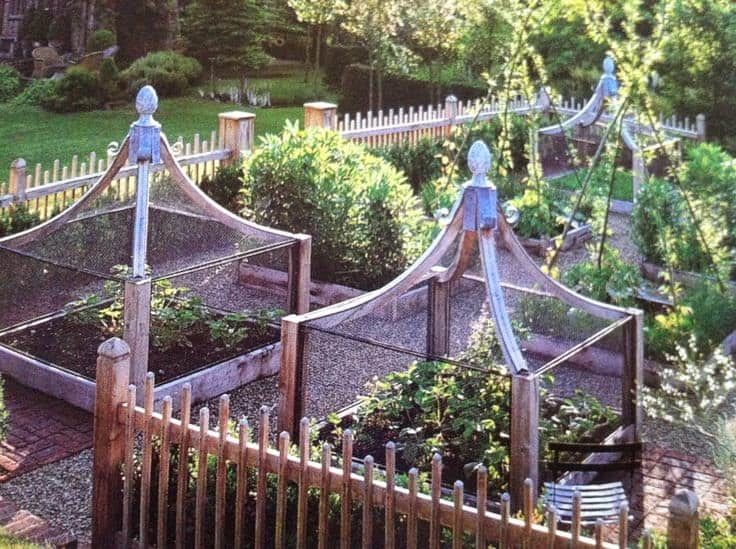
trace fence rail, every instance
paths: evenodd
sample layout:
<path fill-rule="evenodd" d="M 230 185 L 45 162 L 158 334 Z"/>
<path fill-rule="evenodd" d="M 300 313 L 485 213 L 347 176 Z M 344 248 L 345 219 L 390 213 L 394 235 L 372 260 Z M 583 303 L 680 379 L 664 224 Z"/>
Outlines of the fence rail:
<path fill-rule="evenodd" d="M 485 488 L 479 490 L 472 503 L 465 496 L 463 482 L 454 482 L 451 501 L 442 497 L 442 464 L 439 454 L 433 459 L 429 493 L 423 493 L 416 469 L 409 472 L 407 488 L 397 486 L 394 444 L 386 445 L 386 473 L 378 476 L 372 457 L 365 457 L 359 471 L 354 467 L 352 433 L 345 431 L 338 467 L 334 466 L 331 445 L 323 444 L 320 462 L 310 459 L 309 420 L 302 420 L 297 451 L 292 450 L 288 432 L 280 433 L 276 448 L 270 442 L 269 408 L 262 407 L 256 442 L 249 442 L 250 427 L 244 419 L 239 422 L 237 437 L 228 432 L 230 413 L 228 396 L 220 397 L 217 429 L 210 429 L 208 408 L 200 409 L 198 426 L 191 424 L 191 388 L 184 387 L 181 397 L 181 421 L 172 417 L 172 397 L 164 398 L 161 411 L 154 411 L 154 374 L 148 373 L 142 407 L 136 405 L 136 386 L 128 386 L 130 363 L 129 347 L 120 339 L 110 339 L 101 346 L 97 369 L 97 391 L 95 413 L 93 546 L 127 546 L 136 540 L 140 547 L 190 544 L 191 529 L 183 527 L 194 522 L 194 547 L 202 547 L 214 531 L 214 547 L 242 546 L 247 526 L 256 547 L 263 547 L 267 539 L 275 541 L 275 547 L 284 547 L 287 539 L 297 539 L 297 547 L 307 547 L 309 514 L 308 489 L 320 490 L 317 539 L 320 547 L 338 545 L 329 537 L 329 520 L 333 531 L 339 521 L 340 547 L 352 547 L 354 524 L 359 523 L 364 547 L 372 547 L 371 539 L 381 536 L 386 547 L 402 546 L 438 548 L 444 536 L 452 537 L 452 547 L 486 547 L 490 542 L 505 547 L 523 544 L 528 547 L 626 547 L 627 511 L 621 514 L 621 538 L 618 546 L 602 541 L 600 523 L 595 539 L 581 535 L 579 511 L 570 532 L 557 529 L 556 511 L 549 509 L 546 525 L 535 523 L 534 487 L 527 480 L 523 518 L 511 517 L 508 496 L 501 498 L 501 514 L 489 512 Z M 191 478 L 187 461 L 180 460 L 175 468 L 171 464 L 172 449 L 178 449 L 177 455 L 187 455 L 184 448 L 197 454 Z M 296 522 L 287 522 L 287 487 L 296 486 Z M 207 502 L 209 477 L 205 469 L 211 456 L 216 460 L 214 479 L 214 502 Z M 234 508 L 226 507 L 227 475 L 236 483 Z M 328 495 L 340 495 L 339 513 L 328 514 Z M 477 474 L 479 487 L 487 485 L 487 472 L 481 466 Z M 276 475 L 277 484 L 269 502 L 268 475 Z M 396 524 L 405 524 L 405 539 L 396 539 Z M 176 509 L 174 527 L 167 523 L 170 509 Z M 249 494 L 255 494 L 255 511 L 247 506 Z M 214 515 L 207 518 L 205 508 L 214 503 Z M 225 532 L 233 532 L 234 539 L 224 540 Z M 353 511 L 353 503 L 361 504 L 362 511 Z M 266 515 L 266 508 L 275 506 L 275 513 Z M 193 479 L 197 481 L 194 493 L 189 488 Z M 375 510 L 383 521 L 375 521 Z M 193 510 L 194 518 L 185 515 Z"/>
<path fill-rule="evenodd" d="M 383 110 L 376 112 L 345 114 L 338 119 L 336 105 L 322 102 L 305 104 L 304 118 L 305 126 L 326 127 L 340 132 L 343 138 L 374 147 L 387 146 L 400 143 L 414 143 L 423 138 L 440 139 L 450 134 L 454 127 L 478 120 L 485 121 L 505 112 L 520 115 L 551 107 L 539 100 L 532 102 L 522 97 L 503 103 L 497 99 L 460 101 L 450 95 L 443 104 Z M 43 219 L 68 206 L 85 192 L 103 173 L 115 152 L 115 148 L 108 148 L 106 158 L 99 158 L 94 152 L 85 157 L 74 155 L 70 166 L 62 166 L 58 159 L 49 168 L 37 163 L 32 169 L 21 159 L 15 160 L 11 166 L 7 186 L 0 185 L 0 213 L 15 205 L 26 205 L 32 213 L 36 213 Z M 189 176 L 197 183 L 203 176 L 213 174 L 219 165 L 231 162 L 244 152 L 253 150 L 255 115 L 241 112 L 230 112 L 219 115 L 219 132 L 212 131 L 207 141 L 197 133 L 191 142 L 185 143 L 181 136 L 177 139 L 180 162 L 186 169 Z M 687 118 L 659 118 L 660 125 L 670 136 L 705 140 L 705 118 L 700 114 L 694 122 Z M 584 108 L 584 102 L 574 98 L 566 99 L 558 98 L 553 111 L 561 115 L 573 115 Z M 130 189 L 134 182 L 132 167 L 126 167 L 121 172 L 117 183 Z M 611 116 L 604 114 L 601 118 L 605 122 Z"/>

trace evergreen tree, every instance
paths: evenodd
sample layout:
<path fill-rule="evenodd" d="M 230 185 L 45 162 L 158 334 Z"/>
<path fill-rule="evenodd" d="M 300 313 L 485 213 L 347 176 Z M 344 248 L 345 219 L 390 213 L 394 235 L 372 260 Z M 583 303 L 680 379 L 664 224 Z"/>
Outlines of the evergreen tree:
<path fill-rule="evenodd" d="M 206 67 L 211 67 L 216 73 L 239 77 L 242 81 L 248 72 L 257 70 L 267 63 L 269 58 L 263 47 L 263 12 L 254 0 L 196 0 L 186 7 L 182 24 L 182 32 L 186 45 L 188 54 L 194 56 Z"/>

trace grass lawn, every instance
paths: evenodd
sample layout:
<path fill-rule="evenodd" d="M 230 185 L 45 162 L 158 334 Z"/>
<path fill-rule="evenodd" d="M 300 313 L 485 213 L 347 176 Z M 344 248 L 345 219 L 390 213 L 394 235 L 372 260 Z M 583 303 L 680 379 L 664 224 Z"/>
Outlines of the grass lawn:
<path fill-rule="evenodd" d="M 631 173 L 627 171 L 617 171 L 614 180 L 613 198 L 618 200 L 633 201 L 633 183 Z M 572 173 L 552 180 L 551 185 L 570 190 L 576 190 L 580 187 L 576 175 Z M 587 171 L 585 168 L 578 171 L 578 176 L 581 182 L 585 179 Z M 604 174 L 601 176 L 605 178 L 605 184 L 608 185 L 608 180 L 609 174 Z"/>
<path fill-rule="evenodd" d="M 69 165 L 73 155 L 87 156 L 94 150 L 100 158 L 104 157 L 107 145 L 112 141 L 120 141 L 126 134 L 129 126 L 137 117 L 132 103 L 128 107 L 112 110 L 65 114 L 50 113 L 38 107 L 0 105 L 0 181 L 6 180 L 11 161 L 19 157 L 24 158 L 32 170 L 36 163 L 41 163 L 45 169 L 51 169 L 54 160 L 58 158 L 63 165 Z M 172 142 L 180 135 L 190 142 L 194 133 L 200 133 L 203 139 L 209 139 L 210 132 L 217 129 L 218 124 L 217 113 L 233 110 L 244 110 L 239 106 L 190 97 L 162 99 L 156 117 L 162 123 L 164 131 Z M 280 131 L 286 119 L 303 121 L 303 107 L 283 107 L 267 109 L 244 109 L 256 113 L 256 135 Z"/>

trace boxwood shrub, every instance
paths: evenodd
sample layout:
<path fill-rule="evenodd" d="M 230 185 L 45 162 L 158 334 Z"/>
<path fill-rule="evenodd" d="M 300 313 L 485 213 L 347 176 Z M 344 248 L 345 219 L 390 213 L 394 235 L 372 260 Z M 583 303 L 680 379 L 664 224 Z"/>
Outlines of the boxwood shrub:
<path fill-rule="evenodd" d="M 80 66 L 72 67 L 66 71 L 65 76 L 56 82 L 52 93 L 46 97 L 41 99 L 41 104 L 44 108 L 56 112 L 92 111 L 101 107 L 104 100 L 104 90 L 97 75 Z"/>
<path fill-rule="evenodd" d="M 9 101 L 15 97 L 20 91 L 20 74 L 16 69 L 8 65 L 0 64 L 0 103 Z"/>
<path fill-rule="evenodd" d="M 122 73 L 122 78 L 126 81 L 130 92 L 135 93 L 146 84 L 154 86 L 161 97 L 182 95 L 198 79 L 202 72 L 202 66 L 196 59 L 171 51 L 159 51 L 150 53 L 136 61 Z"/>
<path fill-rule="evenodd" d="M 312 250 L 312 277 L 364 289 L 376 288 L 400 274 L 427 244 L 421 237 L 421 213 L 418 202 L 404 176 L 387 162 L 368 153 L 363 146 L 344 141 L 337 133 L 320 130 L 299 130 L 295 125 L 288 125 L 281 134 L 265 136 L 256 151 L 245 163 L 244 214 L 260 223 L 290 231 L 311 234 L 314 238 Z"/>

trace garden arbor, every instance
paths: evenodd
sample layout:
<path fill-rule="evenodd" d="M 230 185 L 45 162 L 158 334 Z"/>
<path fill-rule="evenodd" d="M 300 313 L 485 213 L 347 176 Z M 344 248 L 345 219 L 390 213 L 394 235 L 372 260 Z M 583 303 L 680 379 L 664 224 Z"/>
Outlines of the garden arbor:
<path fill-rule="evenodd" d="M 513 506 L 520 507 L 524 478 L 539 479 L 540 423 L 540 388 L 546 373 L 576 364 L 582 368 L 567 385 L 585 387 L 586 377 L 609 375 L 617 381 L 615 398 L 620 414 L 620 425 L 611 438 L 634 440 L 639 436 L 641 413 L 637 392 L 642 380 L 642 312 L 596 302 L 575 293 L 544 273 L 524 250 L 498 206 L 496 189 L 486 178 L 491 166 L 491 153 L 480 140 L 472 145 L 467 160 L 474 177 L 463 188 L 441 232 L 420 258 L 400 276 L 381 288 L 317 311 L 282 318 L 279 427 L 296 434 L 301 416 L 328 415 L 324 402 L 332 402 L 330 387 L 354 382 L 355 395 L 362 391 L 361 365 L 385 360 L 388 371 L 406 368 L 410 360 L 445 361 L 477 369 L 478 365 L 463 364 L 461 342 L 468 334 L 468 326 L 479 312 L 494 323 L 502 372 L 489 367 L 486 373 L 500 384 L 510 380 L 509 431 L 509 483 Z M 576 329 L 550 337 L 553 321 L 542 312 L 552 303 L 565 322 L 576 323 Z M 316 383 L 323 375 L 325 362 L 339 365 L 329 383 Z M 598 356 L 613 356 L 608 373 L 596 371 Z"/>
<path fill-rule="evenodd" d="M 180 392 L 185 382 L 192 385 L 194 399 L 210 398 L 261 376 L 273 374 L 278 367 L 278 336 L 265 348 L 262 344 L 274 335 L 266 316 L 254 321 L 248 314 L 257 308 L 298 312 L 308 311 L 310 238 L 261 226 L 234 215 L 206 196 L 181 168 L 160 126 L 153 118 L 158 102 L 155 90 L 147 85 L 139 93 L 135 104 L 140 115 L 103 176 L 70 207 L 35 228 L 0 240 L 0 255 L 4 272 L 0 287 L 0 370 L 24 383 L 90 410 L 94 399 L 93 359 L 87 364 L 87 353 L 106 335 L 122 335 L 131 349 L 131 381 L 141 387 L 149 370 L 164 382 L 157 390 L 157 398 Z M 285 295 L 253 283 L 239 283 L 240 270 L 262 266 L 282 271 L 289 284 Z M 123 176 L 121 170 L 130 173 L 127 162 L 136 166 L 136 177 Z"/>

